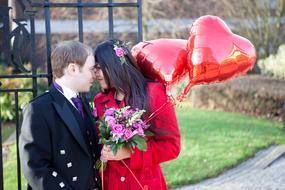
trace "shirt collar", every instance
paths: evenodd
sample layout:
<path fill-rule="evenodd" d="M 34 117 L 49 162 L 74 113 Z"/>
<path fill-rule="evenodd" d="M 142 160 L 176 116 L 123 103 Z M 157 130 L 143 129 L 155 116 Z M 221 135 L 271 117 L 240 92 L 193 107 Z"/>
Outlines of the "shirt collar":
<path fill-rule="evenodd" d="M 56 81 L 58 85 L 59 84 L 60 85 L 63 91 L 63 95 L 69 100 L 73 97 L 79 96 L 77 95 L 79 94 L 75 92 L 75 91 L 61 83 L 60 81 Z"/>

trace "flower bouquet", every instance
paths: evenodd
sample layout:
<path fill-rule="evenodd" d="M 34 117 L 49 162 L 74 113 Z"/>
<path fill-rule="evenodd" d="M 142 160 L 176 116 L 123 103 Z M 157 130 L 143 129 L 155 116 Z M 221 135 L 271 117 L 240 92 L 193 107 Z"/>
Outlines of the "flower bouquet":
<path fill-rule="evenodd" d="M 142 116 L 146 110 L 132 109 L 131 110 L 130 106 L 126 106 L 119 109 L 111 108 L 106 109 L 103 117 L 99 127 L 100 135 L 99 144 L 109 145 L 115 155 L 119 149 L 125 147 L 129 148 L 132 152 L 136 146 L 139 150 L 146 151 L 147 149 L 147 145 L 146 141 L 148 136 L 154 135 L 148 130 L 149 126 L 142 120 Z M 97 168 L 101 168 L 101 172 L 102 188 L 104 190 L 104 173 L 103 171 L 106 166 L 107 161 L 99 159 L 96 164 Z M 125 165 L 139 185 L 143 190 L 143 187 L 129 167 L 126 164 L 122 159 L 121 162 Z"/>
<path fill-rule="evenodd" d="M 142 120 L 142 116 L 146 110 L 132 109 L 131 110 L 130 106 L 126 106 L 119 109 L 111 108 L 106 109 L 102 120 L 99 127 L 100 134 L 100 138 L 99 143 L 109 145 L 114 154 L 116 154 L 118 149 L 125 147 L 132 149 L 132 148 L 137 147 L 139 150 L 146 151 L 147 147 L 146 140 L 147 140 L 146 136 L 150 136 L 153 134 L 147 130 L 150 127 Z"/>

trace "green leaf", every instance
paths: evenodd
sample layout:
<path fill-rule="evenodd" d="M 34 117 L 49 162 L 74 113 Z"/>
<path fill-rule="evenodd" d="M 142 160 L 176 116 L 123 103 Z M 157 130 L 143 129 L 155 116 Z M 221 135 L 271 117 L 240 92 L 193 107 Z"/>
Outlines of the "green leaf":
<path fill-rule="evenodd" d="M 146 151 L 147 147 L 146 139 L 143 137 L 136 135 L 133 137 L 132 138 L 133 142 L 137 145 L 136 146 L 139 150 Z"/>
<path fill-rule="evenodd" d="M 146 130 L 145 133 L 146 136 L 154 136 L 154 133 L 148 130 Z"/>
<path fill-rule="evenodd" d="M 124 145 L 125 144 L 121 143 L 117 145 L 117 148 L 118 150 L 124 147 Z"/>
<path fill-rule="evenodd" d="M 111 144 L 111 149 L 115 156 L 117 154 L 117 150 L 118 150 L 117 144 Z"/>

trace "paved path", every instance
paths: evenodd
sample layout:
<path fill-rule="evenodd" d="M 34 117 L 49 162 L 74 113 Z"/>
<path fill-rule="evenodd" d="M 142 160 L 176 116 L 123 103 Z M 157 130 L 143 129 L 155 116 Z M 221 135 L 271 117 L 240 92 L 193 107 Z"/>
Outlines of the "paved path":
<path fill-rule="evenodd" d="M 15 142 L 16 136 L 16 131 L 14 131 L 9 137 L 2 145 L 2 156 L 4 161 L 7 157 L 10 150 L 9 149 L 10 145 L 14 142 Z"/>
<path fill-rule="evenodd" d="M 193 185 L 185 186 L 174 190 L 285 190 L 285 145 L 279 145 L 277 146 L 273 146 L 268 149 L 257 152 L 256 156 L 244 162 L 238 166 L 226 172 L 215 178 L 208 179 L 200 183 Z"/>

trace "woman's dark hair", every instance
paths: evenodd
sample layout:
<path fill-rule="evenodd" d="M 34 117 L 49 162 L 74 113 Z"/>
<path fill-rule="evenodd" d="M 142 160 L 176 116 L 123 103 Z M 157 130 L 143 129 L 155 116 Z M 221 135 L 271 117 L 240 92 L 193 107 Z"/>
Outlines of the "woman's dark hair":
<path fill-rule="evenodd" d="M 95 50 L 95 59 L 96 63 L 100 65 L 106 81 L 110 87 L 120 91 L 125 94 L 125 98 L 126 104 L 131 106 L 134 108 L 147 109 L 147 97 L 146 88 L 147 80 L 139 70 L 136 66 L 136 63 L 130 52 L 123 42 L 119 40 L 115 39 L 110 39 L 98 44 Z M 124 54 L 120 56 L 116 54 L 115 48 L 120 48 L 120 50 L 124 50 Z"/>

